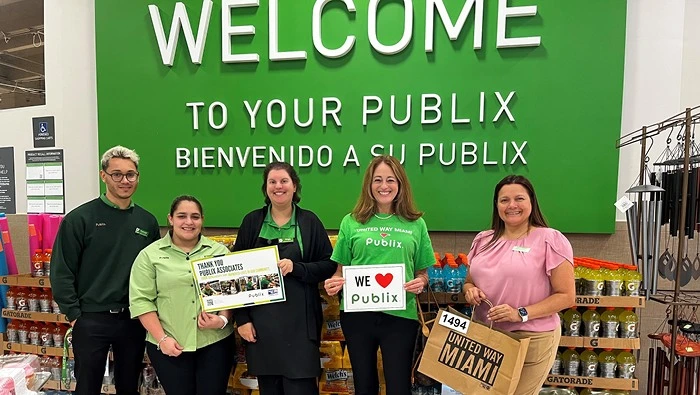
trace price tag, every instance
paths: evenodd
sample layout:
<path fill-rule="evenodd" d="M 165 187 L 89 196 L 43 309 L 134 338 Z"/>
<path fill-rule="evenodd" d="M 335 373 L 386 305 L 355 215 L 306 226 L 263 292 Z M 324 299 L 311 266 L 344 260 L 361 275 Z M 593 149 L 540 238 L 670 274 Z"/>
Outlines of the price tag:
<path fill-rule="evenodd" d="M 627 196 L 624 196 L 621 198 L 614 204 L 618 209 L 621 213 L 624 213 L 632 207 L 634 206 L 634 203 L 627 198 Z"/>
<path fill-rule="evenodd" d="M 440 319 L 439 324 L 450 329 L 463 334 L 466 334 L 468 328 L 470 323 L 468 319 L 458 316 L 449 312 L 443 311 Z"/>

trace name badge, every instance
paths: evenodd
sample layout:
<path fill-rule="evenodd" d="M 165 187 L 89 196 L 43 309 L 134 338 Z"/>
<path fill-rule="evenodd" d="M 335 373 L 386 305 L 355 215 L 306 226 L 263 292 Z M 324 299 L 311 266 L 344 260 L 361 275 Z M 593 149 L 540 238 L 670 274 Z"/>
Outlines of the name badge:
<path fill-rule="evenodd" d="M 518 246 L 514 246 L 512 250 L 516 252 L 527 253 L 529 252 L 531 248 L 527 247 Z"/>
<path fill-rule="evenodd" d="M 278 243 L 282 244 L 283 243 L 290 243 L 294 242 L 294 238 L 279 238 L 278 241 Z"/>

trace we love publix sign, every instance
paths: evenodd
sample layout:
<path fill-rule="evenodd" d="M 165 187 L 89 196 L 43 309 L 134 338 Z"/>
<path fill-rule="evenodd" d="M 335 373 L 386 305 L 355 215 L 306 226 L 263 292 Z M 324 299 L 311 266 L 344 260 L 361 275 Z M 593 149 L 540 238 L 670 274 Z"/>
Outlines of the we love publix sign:
<path fill-rule="evenodd" d="M 343 276 L 345 280 L 344 291 L 344 312 L 373 311 L 404 310 L 406 305 L 406 292 L 403 287 L 405 281 L 404 264 L 385 264 L 383 265 L 359 266 L 343 266 Z"/>

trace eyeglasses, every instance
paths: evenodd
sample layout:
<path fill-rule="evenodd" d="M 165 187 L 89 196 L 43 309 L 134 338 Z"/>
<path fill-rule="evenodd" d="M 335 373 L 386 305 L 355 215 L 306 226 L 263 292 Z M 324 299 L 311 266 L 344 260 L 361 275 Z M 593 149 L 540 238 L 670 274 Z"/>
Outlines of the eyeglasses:
<path fill-rule="evenodd" d="M 140 173 L 136 172 L 129 172 L 125 174 L 123 173 L 115 172 L 110 174 L 105 171 L 105 174 L 109 175 L 113 181 L 117 182 L 121 182 L 125 176 L 128 182 L 135 182 L 138 178 Z"/>

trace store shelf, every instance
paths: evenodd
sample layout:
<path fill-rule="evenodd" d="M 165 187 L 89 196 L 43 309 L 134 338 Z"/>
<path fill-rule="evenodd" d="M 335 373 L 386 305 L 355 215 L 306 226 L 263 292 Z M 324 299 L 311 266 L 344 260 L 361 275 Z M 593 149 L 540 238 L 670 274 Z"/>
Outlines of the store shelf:
<path fill-rule="evenodd" d="M 3 349 L 7 351 L 12 351 L 33 354 L 40 355 L 59 356 L 63 356 L 63 348 L 57 347 L 48 347 L 15 343 L 3 341 Z M 73 359 L 73 353 L 72 349 L 69 349 L 69 357 Z"/>
<path fill-rule="evenodd" d="M 51 375 L 49 372 L 35 372 L 34 376 L 27 384 L 28 390 L 36 392 L 43 388 L 47 381 L 50 379 Z"/>
<path fill-rule="evenodd" d="M 579 306 L 613 307 L 623 307 L 644 308 L 646 305 L 646 299 L 642 297 L 628 296 L 596 296 L 576 295 L 576 305 Z"/>
<path fill-rule="evenodd" d="M 59 380 L 48 380 L 41 389 L 45 390 L 61 390 L 61 384 Z"/>
<path fill-rule="evenodd" d="M 4 318 L 24 320 L 33 321 L 50 322 L 55 323 L 69 323 L 67 317 L 63 314 L 43 313 L 39 312 L 21 311 L 6 309 L 2 309 L 2 317 Z"/>
<path fill-rule="evenodd" d="M 646 300 L 644 297 L 624 296 L 596 296 L 576 295 L 576 306 L 583 306 L 610 307 L 623 307 L 644 308 L 646 305 Z M 452 293 L 440 292 L 430 293 L 424 292 L 418 295 L 418 301 L 424 304 L 436 302 L 440 304 L 467 304 L 464 293 Z M 434 301 L 430 295 L 436 296 Z"/>
<path fill-rule="evenodd" d="M 641 348 L 641 342 L 639 338 L 596 338 L 584 337 L 582 347 L 605 349 L 605 348 L 616 349 L 631 349 L 636 350 Z"/>
<path fill-rule="evenodd" d="M 546 380 L 545 384 L 553 386 L 573 387 L 598 388 L 621 390 L 638 390 L 638 379 L 606 378 L 576 376 L 554 375 L 549 375 Z"/>
<path fill-rule="evenodd" d="M 102 385 L 101 392 L 101 394 L 117 394 L 116 389 L 114 385 Z M 62 383 L 60 384 L 61 390 L 75 392 L 76 382 L 72 381 L 68 387 L 64 386 Z M 52 388 L 45 387 L 45 388 L 50 389 Z"/>
<path fill-rule="evenodd" d="M 49 277 L 45 276 L 39 277 L 33 277 L 28 274 L 20 274 L 16 275 L 10 275 L 0 276 L 0 281 L 3 285 L 16 286 L 36 287 L 47 288 L 51 288 Z"/>
<path fill-rule="evenodd" d="M 436 292 L 432 293 L 424 292 L 417 295 L 418 301 L 423 304 L 432 303 L 436 302 L 441 305 L 448 304 L 467 304 L 464 293 L 458 293 Z M 436 296 L 434 301 L 431 295 Z"/>
<path fill-rule="evenodd" d="M 641 343 L 639 338 L 601 338 L 579 337 L 562 336 L 559 345 L 561 347 L 590 348 L 603 349 L 607 348 L 614 349 L 641 349 Z"/>
<path fill-rule="evenodd" d="M 577 337 L 561 336 L 559 344 L 560 347 L 570 347 L 579 348 L 583 347 L 583 338 L 581 337 Z"/>

